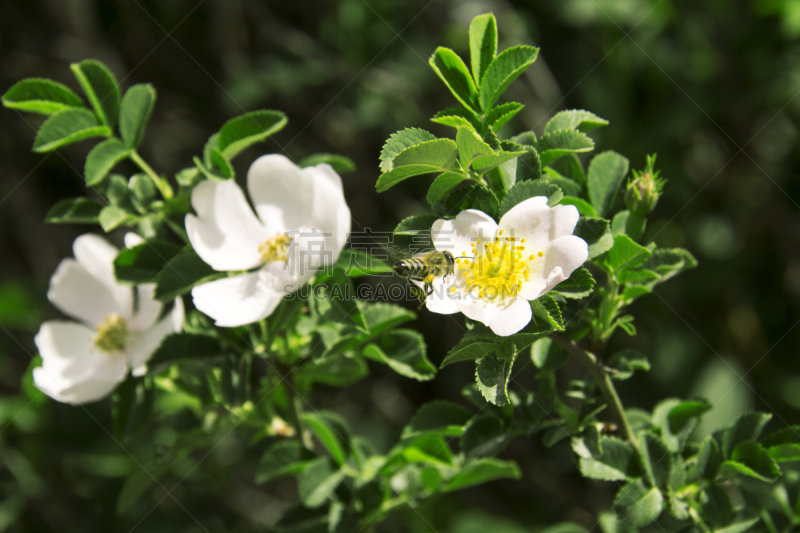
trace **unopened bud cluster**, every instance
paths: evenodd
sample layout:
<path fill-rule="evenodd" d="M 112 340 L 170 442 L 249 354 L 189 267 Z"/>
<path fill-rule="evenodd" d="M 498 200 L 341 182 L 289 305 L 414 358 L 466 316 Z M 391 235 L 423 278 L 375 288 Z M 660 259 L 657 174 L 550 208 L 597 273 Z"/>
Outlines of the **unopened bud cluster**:
<path fill-rule="evenodd" d="M 659 172 L 654 170 L 655 156 L 648 156 L 645 170 L 641 172 L 633 171 L 634 179 L 628 183 L 624 198 L 626 206 L 631 212 L 644 216 L 651 212 L 655 207 L 657 203 L 664 184 L 667 181 L 658 176 Z"/>

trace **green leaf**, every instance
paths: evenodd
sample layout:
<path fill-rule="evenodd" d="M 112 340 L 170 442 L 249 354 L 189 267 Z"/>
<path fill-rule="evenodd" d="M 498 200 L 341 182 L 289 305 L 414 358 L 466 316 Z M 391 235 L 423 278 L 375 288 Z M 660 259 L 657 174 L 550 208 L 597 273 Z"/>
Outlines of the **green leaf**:
<path fill-rule="evenodd" d="M 450 364 L 463 361 L 483 358 L 490 353 L 498 350 L 500 346 L 495 341 L 483 342 L 479 339 L 472 339 L 465 337 L 458 344 L 450 350 L 440 366 L 441 369 Z"/>
<path fill-rule="evenodd" d="M 403 323 L 416 318 L 415 313 L 398 305 L 384 302 L 378 302 L 363 306 L 361 309 L 364 320 L 368 327 L 370 334 L 376 335 L 395 327 Z"/>
<path fill-rule="evenodd" d="M 215 271 L 208 265 L 190 248 L 186 248 L 169 262 L 156 279 L 155 298 L 162 302 L 168 302 L 175 298 L 188 292 L 197 284 L 219 278 L 226 274 Z"/>
<path fill-rule="evenodd" d="M 138 218 L 135 213 L 129 211 L 123 207 L 115 205 L 108 205 L 110 206 L 103 207 L 98 216 L 98 221 L 104 231 L 109 232 L 118 227 L 124 225 L 132 225 Z"/>
<path fill-rule="evenodd" d="M 800 444 L 794 443 L 790 443 L 786 444 L 782 444 L 770 447 L 768 450 L 769 455 L 778 463 L 787 462 L 800 461 Z"/>
<path fill-rule="evenodd" d="M 542 168 L 561 157 L 571 153 L 591 151 L 594 147 L 594 141 L 584 134 L 575 130 L 559 130 L 543 136 L 536 141 L 535 147 L 540 155 Z"/>
<path fill-rule="evenodd" d="M 321 507 L 333 494 L 335 490 L 345 478 L 345 473 L 340 470 L 334 468 L 327 457 L 321 457 L 308 464 L 300 476 L 298 482 L 298 493 L 303 504 L 311 508 Z"/>
<path fill-rule="evenodd" d="M 342 251 L 335 264 L 336 268 L 343 270 L 348 277 L 359 277 L 367 275 L 373 275 L 392 272 L 392 267 L 383 261 L 362 250 L 356 249 L 347 249 Z"/>
<path fill-rule="evenodd" d="M 484 483 L 501 478 L 520 479 L 521 473 L 517 464 L 510 461 L 504 461 L 492 458 L 468 459 L 463 465 L 460 471 L 452 478 L 448 481 L 444 487 L 443 492 L 448 492 Z"/>
<path fill-rule="evenodd" d="M 299 505 L 286 510 L 274 526 L 273 530 L 277 533 L 330 533 L 329 524 L 328 525 L 330 509 L 324 507 L 311 509 Z"/>
<path fill-rule="evenodd" d="M 334 154 L 322 153 L 307 156 L 298 163 L 299 167 L 304 168 L 318 165 L 323 163 L 331 166 L 335 172 L 340 174 L 355 171 L 356 167 L 355 163 L 350 159 L 344 156 Z"/>
<path fill-rule="evenodd" d="M 603 216 L 612 205 L 617 194 L 629 169 L 629 163 L 628 159 L 613 151 L 606 151 L 595 156 L 589 164 L 587 182 L 588 197 L 599 216 Z"/>
<path fill-rule="evenodd" d="M 688 427 L 692 421 L 697 420 L 705 413 L 714 407 L 704 400 L 688 400 L 686 401 L 681 401 L 676 405 L 670 409 L 667 416 L 668 428 L 670 432 L 677 435 L 684 431 Z"/>
<path fill-rule="evenodd" d="M 741 443 L 749 441 L 755 441 L 761 433 L 766 425 L 772 419 L 772 414 L 753 411 L 749 411 L 740 416 L 733 426 L 726 430 L 723 436 L 722 446 L 722 450 L 726 458 L 731 457 L 732 451 Z"/>
<path fill-rule="evenodd" d="M 120 106 L 119 128 L 122 140 L 128 148 L 134 149 L 139 146 L 143 138 L 151 115 L 154 109 L 157 97 L 155 88 L 150 84 L 139 84 L 129 88 L 122 99 Z"/>
<path fill-rule="evenodd" d="M 614 502 L 614 506 L 625 509 L 625 517 L 633 526 L 642 527 L 656 520 L 661 513 L 663 508 L 663 494 L 655 487 L 648 489 L 641 480 L 632 481 L 623 486 L 618 493 Z"/>
<path fill-rule="evenodd" d="M 545 337 L 535 341 L 531 348 L 531 358 L 534 364 L 538 369 L 546 371 L 556 370 L 565 364 L 569 359 L 569 353 L 549 337 Z"/>
<path fill-rule="evenodd" d="M 590 295 L 596 283 L 596 282 L 587 269 L 582 267 L 572 272 L 568 278 L 557 285 L 554 290 L 559 294 L 567 298 L 580 299 Z"/>
<path fill-rule="evenodd" d="M 492 13 L 488 13 L 474 17 L 470 24 L 469 31 L 471 66 L 474 79 L 476 85 L 480 85 L 483 76 L 488 67 L 494 59 L 497 51 L 497 29 L 495 17 Z"/>
<path fill-rule="evenodd" d="M 462 168 L 469 168 L 478 157 L 489 155 L 495 155 L 494 150 L 487 144 L 483 140 L 475 131 L 468 127 L 462 127 L 458 129 L 456 137 L 456 143 Z"/>
<path fill-rule="evenodd" d="M 364 356 L 387 365 L 400 375 L 421 381 L 425 381 L 433 379 L 436 373 L 436 368 L 428 359 L 426 355 L 426 347 L 423 337 L 413 330 L 399 329 L 390 332 L 380 337 L 377 343 L 368 345 L 364 349 Z"/>
<path fill-rule="evenodd" d="M 129 188 L 136 202 L 146 211 L 148 207 L 154 199 L 156 190 L 155 186 L 151 178 L 145 174 L 137 174 L 132 176 L 129 182 Z"/>
<path fill-rule="evenodd" d="M 33 146 L 33 151 L 39 153 L 48 152 L 69 144 L 93 137 L 107 137 L 111 135 L 111 129 L 98 123 L 96 117 L 91 111 L 81 108 L 66 108 L 55 113 L 44 122 L 38 131 Z"/>
<path fill-rule="evenodd" d="M 434 180 L 429 189 L 426 200 L 432 205 L 439 201 L 449 192 L 468 178 L 462 174 L 456 173 L 443 173 Z M 428 229 L 430 231 L 430 225 Z"/>
<path fill-rule="evenodd" d="M 120 89 L 115 77 L 106 66 L 96 60 L 89 59 L 70 65 L 71 70 L 81 86 L 97 116 L 102 124 L 111 128 L 116 124 L 119 115 L 120 105 Z"/>
<path fill-rule="evenodd" d="M 609 481 L 620 481 L 633 478 L 641 475 L 640 465 L 633 447 L 628 443 L 614 437 L 602 437 L 598 442 L 598 446 L 590 446 L 585 438 L 574 438 L 572 442 L 573 451 L 578 455 L 581 474 L 587 478 Z"/>
<path fill-rule="evenodd" d="M 698 451 L 696 463 L 691 467 L 688 473 L 689 479 L 691 480 L 704 478 L 709 481 L 713 481 L 716 477 L 722 460 L 722 456 L 717 443 L 713 437 L 709 437 L 703 442 Z"/>
<path fill-rule="evenodd" d="M 297 440 L 288 440 L 275 443 L 261 457 L 255 473 L 255 483 L 261 484 L 276 478 L 287 475 L 294 475 L 302 473 L 314 457 L 313 453 L 306 449 Z"/>
<path fill-rule="evenodd" d="M 481 80 L 480 87 L 480 103 L 483 110 L 489 110 L 514 80 L 526 70 L 537 58 L 539 49 L 534 47 L 523 45 L 518 45 L 507 49 L 500 53 L 491 63 L 486 70 Z"/>
<path fill-rule="evenodd" d="M 507 388 L 516 354 L 514 356 L 504 359 L 499 359 L 492 353 L 477 361 L 476 368 L 476 380 L 478 388 L 485 399 L 491 403 L 498 406 L 504 406 L 510 402 Z"/>
<path fill-rule="evenodd" d="M 392 160 L 393 169 L 381 175 L 376 184 L 376 190 L 381 193 L 407 178 L 419 175 L 436 172 L 448 172 L 454 168 L 458 151 L 455 142 L 449 139 L 438 139 L 427 141 L 405 149 Z"/>
<path fill-rule="evenodd" d="M 651 256 L 641 265 L 641 269 L 648 270 L 657 273 L 657 280 L 653 283 L 648 283 L 647 286 L 654 286 L 655 284 L 662 283 L 682 272 L 697 267 L 697 262 L 691 253 L 684 249 L 678 248 L 664 248 L 654 250 Z"/>
<path fill-rule="evenodd" d="M 406 128 L 391 135 L 384 145 L 381 152 L 380 157 L 381 162 L 380 167 L 382 173 L 390 172 L 393 168 L 393 161 L 396 156 L 406 149 L 428 141 L 437 140 L 434 135 L 424 130 L 417 128 Z"/>
<path fill-rule="evenodd" d="M 514 152 L 507 152 L 500 149 L 499 153 L 477 157 L 474 161 L 472 166 L 474 171 L 480 174 L 483 174 L 495 168 L 510 162 L 515 164 L 515 160 L 520 156 L 526 154 L 526 151 Z M 516 171 L 514 166 L 514 172 L 509 174 L 509 179 L 504 179 L 503 190 L 510 188 L 514 184 Z"/>
<path fill-rule="evenodd" d="M 733 517 L 733 506 L 727 491 L 719 485 L 715 483 L 708 486 L 703 492 L 706 498 L 702 505 L 702 515 L 705 521 L 711 524 L 726 524 L 730 522 Z"/>
<path fill-rule="evenodd" d="M 302 420 L 339 465 L 343 465 L 347 461 L 350 451 L 349 432 L 343 421 L 335 414 L 325 411 L 317 411 L 313 413 L 309 412 L 302 414 Z"/>
<path fill-rule="evenodd" d="M 533 146 L 522 145 L 526 152 L 517 159 L 516 178 L 517 183 L 529 180 L 537 180 L 541 177 L 542 171 L 542 162 L 539 153 Z"/>
<path fill-rule="evenodd" d="M 501 218 L 514 207 L 519 204 L 528 199 L 540 196 L 544 196 L 548 197 L 548 205 L 555 205 L 561 198 L 561 191 L 557 186 L 538 180 L 524 181 L 516 183 L 507 193 L 500 206 L 499 214 Z"/>
<path fill-rule="evenodd" d="M 800 426 L 789 426 L 774 432 L 768 435 L 762 440 L 762 444 L 766 447 L 770 447 L 782 444 L 795 443 L 800 444 Z"/>
<path fill-rule="evenodd" d="M 258 110 L 243 114 L 226 122 L 219 131 L 218 147 L 222 155 L 228 160 L 232 160 L 242 151 L 252 145 L 262 141 L 284 128 L 289 120 L 282 111 L 268 110 Z"/>
<path fill-rule="evenodd" d="M 453 436 L 460 436 L 466 423 L 472 418 L 472 413 L 464 407 L 451 402 L 438 400 L 423 405 L 412 418 L 408 425 L 404 429 L 402 435 L 403 440 L 414 438 L 424 435 Z"/>
<path fill-rule="evenodd" d="M 552 327 L 560 331 L 564 331 L 565 327 L 561 311 L 555 299 L 550 294 L 545 294 L 536 300 L 532 301 L 531 304 L 533 315 L 542 319 Z"/>
<path fill-rule="evenodd" d="M 481 185 L 469 183 L 465 186 L 451 191 L 437 206 L 437 212 L 442 216 L 450 216 L 463 210 L 472 208 L 480 210 L 492 217 L 496 218 L 497 211 L 500 203 L 495 193 Z"/>
<path fill-rule="evenodd" d="M 650 371 L 650 364 L 647 356 L 635 350 L 625 349 L 613 354 L 605 363 L 610 368 L 615 371 L 608 374 L 611 378 L 620 381 L 626 380 L 633 376 L 634 372 L 638 370 L 646 371 Z"/>
<path fill-rule="evenodd" d="M 151 241 L 121 250 L 114 261 L 114 274 L 118 282 L 136 285 L 146 283 L 153 283 L 169 262 L 181 252 L 183 248 L 172 243 L 161 241 Z"/>
<path fill-rule="evenodd" d="M 483 128 L 481 121 L 475 113 L 475 112 L 468 108 L 460 107 L 462 108 L 448 108 L 435 114 L 430 121 L 437 123 L 456 128 L 463 127 L 470 127 L 477 131 Z M 436 138 L 429 134 L 431 138 L 426 140 Z"/>
<path fill-rule="evenodd" d="M 100 183 L 117 164 L 130 156 L 131 150 L 125 146 L 122 142 L 117 139 L 112 137 L 96 145 L 88 154 L 85 165 L 85 172 L 86 184 L 90 186 L 94 186 Z"/>
<path fill-rule="evenodd" d="M 478 112 L 482 109 L 478 101 L 478 92 L 475 84 L 466 66 L 459 56 L 452 50 L 447 48 L 439 47 L 434 52 L 429 60 L 429 64 L 434 71 L 442 80 L 454 96 L 466 107 Z"/>
<path fill-rule="evenodd" d="M 599 117 L 593 113 L 583 110 L 565 110 L 559 112 L 551 118 L 546 125 L 544 131 L 545 135 L 556 131 L 574 129 L 585 133 L 599 127 L 608 125 L 608 121 Z"/>
<path fill-rule="evenodd" d="M 493 456 L 498 454 L 508 443 L 513 437 L 513 433 L 506 431 L 502 420 L 494 416 L 486 415 L 480 415 L 471 419 L 464 429 L 464 433 L 461 437 L 460 444 L 461 451 L 468 457 L 474 457 Z"/>
<path fill-rule="evenodd" d="M 394 230 L 394 235 L 404 235 L 415 236 L 421 234 L 430 234 L 433 223 L 440 217 L 433 215 L 418 215 L 409 217 L 401 221 Z"/>
<path fill-rule="evenodd" d="M 41 78 L 29 78 L 20 81 L 13 85 L 2 97 L 2 104 L 7 108 L 48 115 L 69 107 L 83 107 L 84 103 L 79 96 L 66 86 L 53 80 Z"/>
<path fill-rule="evenodd" d="M 583 189 L 586 185 L 586 178 L 583 165 L 577 155 L 573 153 L 570 153 L 558 160 L 553 166 L 559 173 L 567 178 L 572 180 L 581 185 Z"/>
<path fill-rule="evenodd" d="M 516 102 L 508 102 L 495 107 L 486 115 L 486 123 L 492 127 L 495 131 L 499 130 L 520 111 L 524 108 L 524 105 Z"/>
<path fill-rule="evenodd" d="M 582 188 L 581 184 L 569 178 L 563 176 L 550 167 L 545 167 L 544 171 L 546 175 L 542 179 L 547 182 L 555 184 L 568 196 L 576 197 L 582 194 Z"/>
<path fill-rule="evenodd" d="M 671 453 L 663 442 L 654 434 L 647 432 L 643 432 L 641 438 L 639 449 L 646 478 L 651 486 L 665 489 L 668 483 L 673 460 Z"/>
<path fill-rule="evenodd" d="M 368 366 L 361 356 L 350 353 L 340 353 L 334 355 L 326 356 L 313 360 L 296 368 L 292 373 L 298 383 L 309 385 L 313 383 L 320 383 L 337 387 L 343 387 L 355 383 L 368 375 L 369 371 Z"/>
<path fill-rule="evenodd" d="M 195 361 L 220 356 L 225 353 L 218 340 L 214 337 L 208 335 L 183 332 L 171 334 L 164 338 L 159 346 L 148 361 L 149 368 L 154 369 L 163 365 L 168 365 L 179 360 L 190 360 Z"/>
<path fill-rule="evenodd" d="M 80 197 L 78 198 L 63 200 L 59 202 L 49 210 L 45 218 L 45 223 L 75 223 L 80 224 L 97 223 L 99 215 L 103 207 L 99 202 L 86 198 Z"/>
<path fill-rule="evenodd" d="M 776 480 L 781 474 L 780 470 L 777 464 L 764 447 L 757 443 L 752 441 L 746 441 L 737 445 L 731 453 L 731 459 L 723 462 L 720 468 L 722 474 L 727 477 L 732 477 L 738 474 L 768 482 Z"/>
<path fill-rule="evenodd" d="M 514 136 L 509 139 L 516 144 L 527 146 L 535 146 L 537 141 L 537 137 L 534 131 L 527 131 Z"/>
<path fill-rule="evenodd" d="M 626 235 L 618 235 L 614 237 L 614 244 L 608 251 L 607 255 L 604 260 L 605 265 L 614 273 L 620 272 L 624 268 L 630 269 L 642 264 L 646 259 L 650 257 L 651 253 L 648 249 L 641 246 L 633 241 Z"/>
<path fill-rule="evenodd" d="M 714 529 L 712 533 L 744 533 L 752 528 L 759 520 L 759 518 L 753 518 L 746 520 L 740 521 L 726 527 Z"/>

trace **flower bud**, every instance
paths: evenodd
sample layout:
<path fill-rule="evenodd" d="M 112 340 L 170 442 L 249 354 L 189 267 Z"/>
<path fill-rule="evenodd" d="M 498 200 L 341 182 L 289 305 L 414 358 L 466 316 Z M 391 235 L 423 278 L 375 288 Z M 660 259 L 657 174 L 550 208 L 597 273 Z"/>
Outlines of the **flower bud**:
<path fill-rule="evenodd" d="M 665 180 L 658 177 L 658 172 L 654 170 L 655 156 L 648 156 L 646 169 L 641 172 L 634 171 L 634 180 L 628 183 L 624 198 L 626 206 L 632 212 L 644 216 L 651 212 L 655 207 L 664 184 Z"/>

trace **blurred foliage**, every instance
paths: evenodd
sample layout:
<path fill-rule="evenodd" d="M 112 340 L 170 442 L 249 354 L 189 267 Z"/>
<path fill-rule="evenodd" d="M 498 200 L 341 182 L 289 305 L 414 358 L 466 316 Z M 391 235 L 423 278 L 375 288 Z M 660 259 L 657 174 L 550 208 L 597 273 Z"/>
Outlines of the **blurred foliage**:
<path fill-rule="evenodd" d="M 506 128 L 539 131 L 560 108 L 587 108 L 612 122 L 595 136 L 598 151 L 623 146 L 634 167 L 643 167 L 646 154 L 656 151 L 668 188 L 652 216 L 643 240 L 691 249 L 702 265 L 635 304 L 639 334 L 635 339 L 613 337 L 610 348 L 638 348 L 648 353 L 653 370 L 620 384 L 624 403 L 650 409 L 664 396 L 704 396 L 715 406 L 694 434 L 697 440 L 730 423 L 748 407 L 775 412 L 771 430 L 798 423 L 800 364 L 795 353 L 800 285 L 800 243 L 797 126 L 800 115 L 800 3 L 794 0 L 709 1 L 637 0 L 571 0 L 559 2 L 423 1 L 260 2 L 255 0 L 171 1 L 33 0 L 7 3 L 0 25 L 0 89 L 30 75 L 69 81 L 69 63 L 93 56 L 109 64 L 125 83 L 156 82 L 160 100 L 141 152 L 166 172 L 175 173 L 225 118 L 259 107 L 282 109 L 293 119 L 269 151 L 285 149 L 296 160 L 316 152 L 343 153 L 356 161 L 359 170 L 345 177 L 345 193 L 353 212 L 354 226 L 386 231 L 406 216 L 421 212 L 424 185 L 409 180 L 383 196 L 372 193 L 383 139 L 401 127 L 420 126 L 444 136 L 447 128 L 427 122 L 427 117 L 452 103 L 426 65 L 429 54 L 441 43 L 464 55 L 468 46 L 463 29 L 474 15 L 494 10 L 500 25 L 501 45 L 525 43 L 541 47 L 541 57 L 507 95 L 527 106 Z M 45 304 L 46 283 L 57 262 L 66 255 L 79 228 L 43 226 L 44 215 L 57 201 L 83 194 L 83 147 L 69 147 L 44 157 L 29 153 L 34 124 L 6 109 L 0 134 L 0 280 L 0 531 L 262 531 L 297 501 L 291 480 L 260 487 L 251 484 L 253 462 L 240 431 L 223 431 L 185 457 L 169 454 L 183 424 L 179 397 L 168 425 L 145 447 L 124 449 L 113 441 L 108 402 L 77 408 L 54 403 L 20 381 L 35 354 L 31 336 L 41 319 L 55 312 Z M 489 523 L 501 531 L 534 531 L 565 519 L 591 527 L 597 514 L 611 506 L 605 485 L 581 478 L 566 440 L 546 456 L 540 441 L 517 439 L 502 453 L 522 466 L 522 480 L 492 484 L 432 499 L 381 524 L 380 531 L 477 531 Z M 322 389 L 317 402 L 332 405 L 381 450 L 391 445 L 418 406 L 435 397 L 459 401 L 461 384 L 469 380 L 471 369 L 453 365 L 431 382 L 413 383 L 375 365 L 372 379 L 344 389 Z M 444 318 L 427 313 L 415 325 L 426 334 L 430 357 L 436 365 L 461 334 Z M 141 461 L 152 458 L 165 463 L 154 481 L 141 471 Z M 530 365 L 513 379 L 518 390 L 534 380 Z M 128 490 L 130 507 L 118 517 L 116 508 L 121 490 Z M 251 149 L 241 159 L 259 155 Z"/>

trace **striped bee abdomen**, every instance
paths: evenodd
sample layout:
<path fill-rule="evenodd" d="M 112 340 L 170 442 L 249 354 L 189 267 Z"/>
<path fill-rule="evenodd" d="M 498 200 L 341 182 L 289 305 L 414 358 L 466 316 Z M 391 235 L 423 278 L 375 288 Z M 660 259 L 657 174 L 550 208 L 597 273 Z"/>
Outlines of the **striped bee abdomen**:
<path fill-rule="evenodd" d="M 397 275 L 406 278 L 424 278 L 430 269 L 430 264 L 421 259 L 415 258 L 411 258 L 397 262 L 393 267 L 394 270 Z"/>

